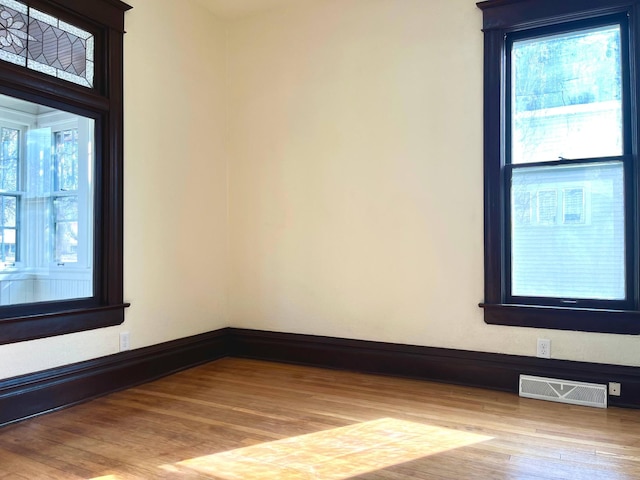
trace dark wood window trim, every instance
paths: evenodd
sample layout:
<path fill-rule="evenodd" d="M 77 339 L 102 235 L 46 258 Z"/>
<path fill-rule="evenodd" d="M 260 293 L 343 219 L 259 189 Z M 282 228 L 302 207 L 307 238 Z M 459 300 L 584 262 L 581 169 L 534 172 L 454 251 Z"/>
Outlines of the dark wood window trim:
<path fill-rule="evenodd" d="M 94 296 L 86 299 L 36 303 L 4 307 L 0 307 L 0 344 L 9 343 L 116 325 L 124 322 L 124 309 L 129 305 L 123 301 L 123 51 L 124 17 L 130 6 L 118 0 L 22 0 L 27 4 L 95 34 L 95 79 L 93 88 L 84 87 L 4 62 L 0 62 L 0 93 L 86 116 L 95 120 L 96 128 L 95 148 L 96 164 L 94 224 Z"/>
<path fill-rule="evenodd" d="M 640 169 L 638 165 L 638 144 L 640 140 L 638 113 L 640 86 L 637 73 L 640 66 L 640 0 L 488 0 L 476 4 L 483 11 L 484 53 L 484 196 L 485 231 L 485 301 L 479 305 L 484 309 L 485 322 L 491 324 L 609 333 L 640 334 L 640 234 L 640 228 L 638 191 L 640 187 Z M 544 28 L 581 21 L 589 22 L 611 15 L 622 15 L 628 18 L 628 43 L 630 52 L 624 66 L 629 70 L 630 84 L 628 90 L 625 141 L 629 142 L 625 157 L 626 244 L 627 298 L 625 304 L 609 308 L 604 304 L 587 308 L 529 303 L 519 304 L 508 296 L 509 266 L 506 244 L 509 233 L 505 180 L 506 148 L 506 56 L 508 36 L 536 28 Z"/>

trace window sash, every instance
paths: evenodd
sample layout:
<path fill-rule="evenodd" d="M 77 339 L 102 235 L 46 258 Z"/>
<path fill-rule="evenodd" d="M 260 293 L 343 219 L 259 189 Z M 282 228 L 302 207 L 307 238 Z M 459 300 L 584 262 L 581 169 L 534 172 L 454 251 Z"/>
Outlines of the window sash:
<path fill-rule="evenodd" d="M 21 239 L 20 226 L 20 196 L 17 194 L 6 194 L 2 193 L 0 196 L 0 262 L 4 264 L 4 267 L 13 267 L 20 259 L 20 243 Z M 7 215 L 13 217 L 13 221 L 7 221 Z M 7 209 L 14 212 L 7 212 Z M 9 204 L 13 203 L 13 207 Z"/>
<path fill-rule="evenodd" d="M 620 267 L 624 272 L 624 295 L 612 295 L 611 298 L 575 296 L 569 294 L 561 295 L 530 295 L 516 294 L 514 270 L 517 266 L 514 262 L 515 247 L 514 229 L 520 218 L 513 218 L 513 213 L 516 207 L 511 200 L 518 192 L 512 181 L 513 175 L 521 175 L 541 170 L 546 173 L 565 170 L 581 170 L 600 167 L 611 168 L 617 164 L 621 166 L 622 175 L 624 180 L 632 164 L 632 158 L 628 156 L 600 159 L 568 160 L 553 162 L 552 166 L 545 162 L 529 164 L 505 165 L 505 177 L 506 206 L 505 213 L 506 222 L 504 247 L 505 251 L 505 303 L 555 306 L 564 307 L 569 305 L 587 308 L 628 309 L 634 304 L 628 300 L 633 291 L 633 283 L 629 284 L 629 278 L 633 279 L 627 264 L 628 236 L 625 225 L 621 234 L 623 238 L 621 248 L 623 257 L 620 261 Z M 525 227 L 533 231 L 538 230 L 538 235 L 534 234 L 530 237 L 536 237 L 539 246 L 544 240 L 559 243 L 559 238 L 569 229 L 572 235 L 594 234 L 589 228 L 578 228 L 581 224 L 567 224 L 563 221 L 564 199 L 560 192 L 568 180 L 554 179 L 555 186 L 537 183 L 536 199 L 532 198 L 530 206 L 532 222 Z M 623 204 L 623 216 L 628 215 L 627 195 L 623 194 L 620 200 Z M 552 208 L 553 220 L 549 217 L 543 218 L 542 212 L 546 208 Z M 549 198 L 549 204 L 541 205 L 540 194 Z M 549 284 L 558 279 L 550 278 Z M 562 291 L 567 291 L 566 287 L 558 288 Z M 557 253 L 563 248 L 561 244 Z M 540 264 L 535 268 L 542 269 Z M 576 247 L 583 244 L 576 243 Z"/>
<path fill-rule="evenodd" d="M 505 214 L 504 243 L 504 265 L 505 289 L 503 293 L 506 303 L 556 306 L 577 305 L 593 308 L 629 308 L 632 304 L 634 278 L 631 269 L 627 268 L 626 257 L 623 263 L 625 290 L 623 298 L 607 299 L 595 298 L 568 298 L 564 295 L 555 295 L 527 296 L 514 294 L 514 250 L 511 211 L 512 188 L 511 181 L 514 171 L 546 165 L 551 168 L 562 168 L 568 165 L 583 165 L 594 162 L 619 161 L 620 156 L 597 158 L 552 159 L 542 157 L 537 161 L 522 162 L 514 157 L 515 113 L 515 71 L 513 63 L 513 49 L 516 44 L 531 44 L 537 41 L 547 42 L 551 39 L 578 37 L 582 32 L 592 32 L 619 27 L 621 48 L 620 69 L 623 81 L 621 107 L 623 111 L 620 135 L 624 155 L 630 151 L 629 130 L 628 82 L 624 81 L 629 70 L 624 59 L 627 51 L 624 45 L 628 38 L 628 26 L 626 17 L 616 15 L 601 17 L 584 21 L 566 22 L 551 26 L 523 30 L 506 36 L 505 65 L 505 117 L 506 145 L 504 165 Z M 557 224 L 562 213 L 559 208 L 557 193 L 539 191 L 537 198 L 537 224 L 552 227 Z M 628 251 L 629 235 L 625 235 L 624 252 Z M 625 211 L 625 227 L 629 220 L 630 208 Z M 626 161 L 625 171 L 629 175 L 630 161 Z"/>
<path fill-rule="evenodd" d="M 506 152 L 506 164 L 534 163 L 562 159 L 597 158 L 607 156 L 618 156 L 628 152 L 623 143 L 625 132 L 622 111 L 626 105 L 622 98 L 623 84 L 616 85 L 623 75 L 622 50 L 626 19 L 608 16 L 601 19 L 564 24 L 556 26 L 529 30 L 507 35 L 506 72 L 507 80 L 506 95 L 507 137 L 509 148 Z M 614 49 L 604 51 L 599 41 L 607 39 L 607 46 Z M 602 75 L 605 80 L 595 77 L 596 73 Z"/>

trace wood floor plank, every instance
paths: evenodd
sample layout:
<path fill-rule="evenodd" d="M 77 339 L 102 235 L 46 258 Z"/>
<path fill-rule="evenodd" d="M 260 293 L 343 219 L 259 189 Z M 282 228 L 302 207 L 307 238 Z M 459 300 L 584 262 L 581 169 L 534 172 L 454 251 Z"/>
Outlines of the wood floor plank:
<path fill-rule="evenodd" d="M 125 480 L 165 478 L 237 480 L 264 479 L 287 480 L 304 479 L 337 480 L 352 478 L 372 480 L 518 479 L 543 480 L 558 479 L 627 480 L 640 478 L 640 411 L 627 409 L 596 409 L 526 399 L 507 393 L 411 380 L 241 359 L 225 358 L 163 379 L 0 429 L 0 480 L 48 479 Z"/>

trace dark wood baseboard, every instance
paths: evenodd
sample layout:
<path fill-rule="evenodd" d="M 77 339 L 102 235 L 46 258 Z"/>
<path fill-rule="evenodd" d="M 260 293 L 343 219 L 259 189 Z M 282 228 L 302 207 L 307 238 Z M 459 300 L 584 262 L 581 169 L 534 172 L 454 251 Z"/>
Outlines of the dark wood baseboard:
<path fill-rule="evenodd" d="M 640 408 L 640 368 L 549 359 L 418 346 L 295 334 L 229 328 L 231 356 L 260 359 L 405 377 L 499 390 L 517 393 L 519 386 L 519 375 L 523 374 L 602 384 L 621 382 L 621 397 L 609 396 L 609 405 L 634 408 Z"/>
<path fill-rule="evenodd" d="M 172 373 L 220 358 L 228 356 L 229 334 L 227 328 L 216 331 L 181 339 L 74 364 L 12 378 L 0 381 L 0 426 L 37 415 L 73 405 L 110 393 L 150 381 Z"/>
<path fill-rule="evenodd" d="M 390 375 L 499 390 L 517 393 L 519 375 L 524 374 L 604 384 L 612 381 L 621 383 L 621 397 L 609 396 L 609 404 L 613 406 L 640 408 L 640 368 L 457 350 L 337 338 L 230 328 L 216 331 L 48 370 L 29 374 L 0 381 L 0 426 L 86 401 L 113 392 L 153 380 L 187 368 L 228 356 L 233 356 L 379 374 Z"/>

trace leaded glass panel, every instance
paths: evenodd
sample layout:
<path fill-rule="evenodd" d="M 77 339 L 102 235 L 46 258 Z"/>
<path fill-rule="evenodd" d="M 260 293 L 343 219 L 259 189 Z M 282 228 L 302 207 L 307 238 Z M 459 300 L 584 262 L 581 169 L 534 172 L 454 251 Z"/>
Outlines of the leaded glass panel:
<path fill-rule="evenodd" d="M 14 0 L 0 0 L 0 59 L 58 78 L 87 87 L 93 87 L 94 75 L 94 38 L 92 34 L 75 26 Z"/>

